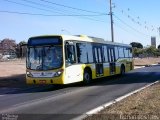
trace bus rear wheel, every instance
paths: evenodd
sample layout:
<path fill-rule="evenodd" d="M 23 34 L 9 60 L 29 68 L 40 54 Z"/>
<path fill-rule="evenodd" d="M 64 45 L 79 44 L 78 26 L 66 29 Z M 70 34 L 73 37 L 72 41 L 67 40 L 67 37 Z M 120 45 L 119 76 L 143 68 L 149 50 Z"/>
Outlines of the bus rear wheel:
<path fill-rule="evenodd" d="M 87 70 L 85 70 L 83 76 L 83 83 L 86 84 L 86 85 L 90 83 L 92 78 L 91 79 L 91 75 L 89 71 Z"/>
<path fill-rule="evenodd" d="M 125 68 L 123 64 L 121 67 L 121 71 L 120 75 L 124 75 L 125 73 Z"/>

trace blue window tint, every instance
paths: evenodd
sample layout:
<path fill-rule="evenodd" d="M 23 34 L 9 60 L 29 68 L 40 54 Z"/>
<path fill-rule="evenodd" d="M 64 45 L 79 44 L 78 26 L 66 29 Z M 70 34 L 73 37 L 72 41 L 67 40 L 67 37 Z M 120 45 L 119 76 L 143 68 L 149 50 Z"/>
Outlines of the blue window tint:
<path fill-rule="evenodd" d="M 62 45 L 62 40 L 58 38 L 50 37 L 41 37 L 37 38 L 33 38 L 29 39 L 28 44 L 30 46 L 43 45 Z"/>

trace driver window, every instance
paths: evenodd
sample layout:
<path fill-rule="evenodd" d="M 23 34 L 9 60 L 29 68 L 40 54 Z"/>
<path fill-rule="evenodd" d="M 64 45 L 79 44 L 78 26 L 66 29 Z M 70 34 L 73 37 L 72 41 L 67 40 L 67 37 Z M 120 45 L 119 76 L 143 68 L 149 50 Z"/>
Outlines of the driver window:
<path fill-rule="evenodd" d="M 70 64 L 72 64 L 76 63 L 75 50 L 75 49 L 74 45 L 70 45 L 66 43 L 66 62 Z"/>

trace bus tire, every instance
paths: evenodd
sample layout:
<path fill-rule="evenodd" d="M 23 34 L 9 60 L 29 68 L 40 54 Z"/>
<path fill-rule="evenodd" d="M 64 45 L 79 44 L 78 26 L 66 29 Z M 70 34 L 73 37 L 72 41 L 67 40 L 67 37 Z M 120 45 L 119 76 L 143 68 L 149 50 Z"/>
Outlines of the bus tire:
<path fill-rule="evenodd" d="M 120 75 L 124 75 L 125 73 L 125 66 L 123 65 L 121 66 Z"/>
<path fill-rule="evenodd" d="M 86 69 L 84 70 L 83 79 L 83 83 L 86 85 L 90 83 L 92 78 L 91 75 L 91 74 L 90 70 Z"/>

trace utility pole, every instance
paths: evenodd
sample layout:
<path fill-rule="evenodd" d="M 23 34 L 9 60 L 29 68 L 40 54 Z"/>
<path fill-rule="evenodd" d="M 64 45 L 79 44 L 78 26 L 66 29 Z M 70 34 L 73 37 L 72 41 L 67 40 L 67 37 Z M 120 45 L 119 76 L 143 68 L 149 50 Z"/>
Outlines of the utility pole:
<path fill-rule="evenodd" d="M 111 24 L 111 37 L 113 43 L 114 41 L 114 36 L 113 23 L 113 18 L 112 5 L 112 0 L 110 0 L 110 12 L 109 16 L 110 14 Z"/>

